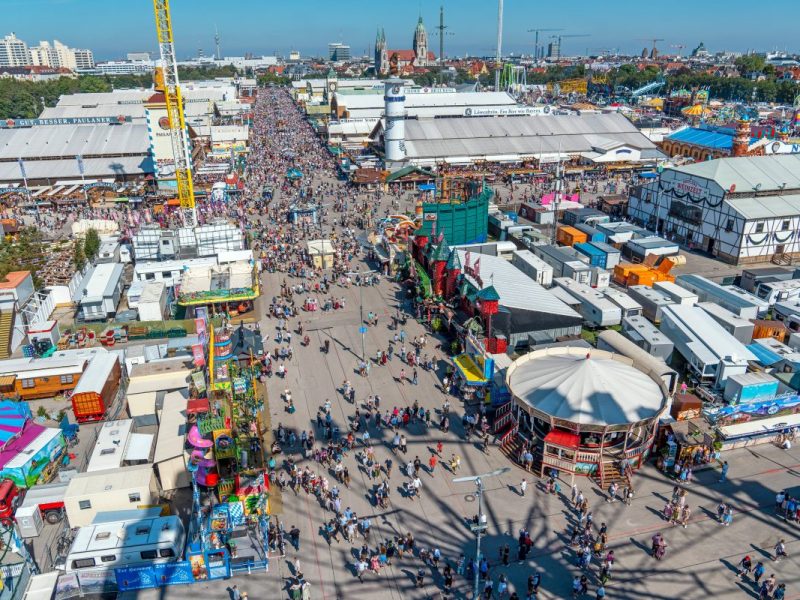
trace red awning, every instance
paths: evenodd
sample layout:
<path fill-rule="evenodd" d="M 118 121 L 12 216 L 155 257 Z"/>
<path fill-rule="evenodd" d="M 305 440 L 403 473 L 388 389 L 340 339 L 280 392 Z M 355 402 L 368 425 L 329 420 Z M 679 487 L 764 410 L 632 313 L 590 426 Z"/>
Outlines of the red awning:
<path fill-rule="evenodd" d="M 579 447 L 580 437 L 576 434 L 561 430 L 553 429 L 544 437 L 544 442 L 547 443 L 562 447 L 576 449 Z"/>
<path fill-rule="evenodd" d="M 187 404 L 187 411 L 189 414 L 206 413 L 209 411 L 209 403 L 208 399 L 190 399 Z"/>

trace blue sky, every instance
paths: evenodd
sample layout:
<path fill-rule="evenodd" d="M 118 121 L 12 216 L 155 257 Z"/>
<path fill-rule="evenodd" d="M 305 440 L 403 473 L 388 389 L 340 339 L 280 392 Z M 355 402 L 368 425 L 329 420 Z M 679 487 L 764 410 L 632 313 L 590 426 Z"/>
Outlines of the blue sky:
<path fill-rule="evenodd" d="M 438 38 L 433 29 L 438 23 L 439 4 L 444 4 L 446 21 L 454 35 L 445 38 L 445 54 L 492 54 L 495 46 L 497 7 L 496 0 L 292 0 L 171 0 L 177 51 L 181 59 L 196 55 L 198 47 L 211 55 L 215 23 L 219 29 L 223 54 L 236 55 L 249 51 L 258 54 L 284 53 L 297 48 L 305 54 L 323 52 L 328 42 L 340 40 L 351 45 L 354 53 L 362 53 L 373 43 L 377 26 L 384 26 L 390 48 L 409 48 L 418 15 L 422 14 L 429 32 L 431 49 L 438 53 Z M 673 0 L 669 3 L 634 0 L 572 0 L 568 2 L 532 0 L 505 0 L 504 52 L 532 52 L 533 38 L 528 28 L 564 28 L 564 34 L 592 34 L 588 37 L 564 41 L 564 53 L 600 52 L 604 48 L 638 51 L 652 43 L 637 38 L 666 38 L 658 44 L 662 51 L 676 52 L 670 45 L 684 45 L 686 52 L 703 40 L 710 50 L 786 49 L 799 53 L 794 3 L 787 0 L 772 0 L 766 13 L 760 14 L 752 0 L 731 0 L 721 1 Z M 2 34 L 12 31 L 30 44 L 55 38 L 72 46 L 92 48 L 99 59 L 122 57 L 127 51 L 156 50 L 151 0 L 2 0 L 3 14 Z M 542 33 L 540 40 L 551 34 Z"/>

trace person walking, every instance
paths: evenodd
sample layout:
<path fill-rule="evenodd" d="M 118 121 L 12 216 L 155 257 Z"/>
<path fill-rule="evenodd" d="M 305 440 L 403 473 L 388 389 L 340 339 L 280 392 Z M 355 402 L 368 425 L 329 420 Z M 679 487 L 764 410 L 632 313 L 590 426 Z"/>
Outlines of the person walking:
<path fill-rule="evenodd" d="M 405 385 L 406 377 L 406 373 L 404 368 L 402 368 L 400 372 L 399 381 L 402 385 Z"/>
<path fill-rule="evenodd" d="M 719 480 L 719 482 L 725 482 L 727 479 L 727 477 L 729 466 L 727 461 L 724 461 L 722 467 L 721 472 L 721 476 Z"/>
<path fill-rule="evenodd" d="M 527 483 L 526 479 L 523 478 L 520 484 L 520 494 L 523 498 L 524 497 L 526 492 L 527 487 Z"/>
<path fill-rule="evenodd" d="M 241 600 L 242 596 L 242 595 L 237 585 L 233 585 L 231 591 L 231 599 L 234 600 Z"/>
<path fill-rule="evenodd" d="M 761 578 L 765 572 L 765 568 L 762 562 L 759 561 L 753 570 L 754 583 L 758 586 Z"/>
<path fill-rule="evenodd" d="M 752 561 L 749 555 L 745 555 L 740 561 L 737 566 L 737 577 L 741 579 L 741 578 L 745 576 L 749 576 L 752 569 Z"/>
<path fill-rule="evenodd" d="M 786 550 L 785 543 L 785 539 L 780 539 L 776 545 L 774 549 L 774 554 L 773 561 L 777 562 L 782 558 L 788 557 Z"/>
<path fill-rule="evenodd" d="M 433 476 L 437 462 L 437 458 L 435 454 L 432 454 L 429 459 L 429 472 L 431 476 Z"/>
<path fill-rule="evenodd" d="M 356 570 L 359 581 L 363 584 L 363 576 L 368 568 L 368 564 L 364 560 L 359 560 L 356 564 Z"/>
<path fill-rule="evenodd" d="M 617 482 L 612 482 L 609 487 L 608 494 L 609 496 L 607 500 L 609 502 L 615 502 L 617 498 L 618 486 Z"/>
<path fill-rule="evenodd" d="M 596 600 L 604 600 L 606 596 L 605 588 L 604 587 L 602 583 L 597 589 L 596 592 Z"/>
<path fill-rule="evenodd" d="M 771 600 L 773 596 L 773 592 L 776 586 L 775 576 L 776 575 L 772 574 L 761 584 L 759 592 L 759 600 Z"/>

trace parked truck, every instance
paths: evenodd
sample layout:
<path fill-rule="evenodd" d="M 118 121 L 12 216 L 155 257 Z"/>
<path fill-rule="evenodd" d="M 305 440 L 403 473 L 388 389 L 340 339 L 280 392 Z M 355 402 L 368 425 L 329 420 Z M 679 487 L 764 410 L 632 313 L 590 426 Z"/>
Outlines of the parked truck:
<path fill-rule="evenodd" d="M 68 482 L 60 482 L 33 486 L 26 491 L 20 490 L 12 480 L 7 479 L 0 482 L 0 522 L 5 524 L 13 521 L 22 514 L 29 514 L 35 508 L 43 519 L 51 524 L 59 523 L 65 514 L 64 503 L 64 497 L 66 493 Z"/>
<path fill-rule="evenodd" d="M 64 514 L 64 499 L 69 482 L 67 481 L 40 485 L 36 485 L 28 489 L 20 506 L 21 507 L 36 506 L 44 519 L 51 524 L 55 524 L 62 520 Z"/>

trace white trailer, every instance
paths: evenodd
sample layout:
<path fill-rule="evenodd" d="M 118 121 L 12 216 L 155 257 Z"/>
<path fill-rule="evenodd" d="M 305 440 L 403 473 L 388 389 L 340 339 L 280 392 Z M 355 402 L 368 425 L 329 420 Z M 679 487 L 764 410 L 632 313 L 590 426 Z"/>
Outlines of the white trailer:
<path fill-rule="evenodd" d="M 606 288 L 603 292 L 607 298 L 621 309 L 622 318 L 642 315 L 643 311 L 642 305 L 632 298 L 625 292 L 611 288 Z"/>
<path fill-rule="evenodd" d="M 606 327 L 620 324 L 622 318 L 621 309 L 607 298 L 598 290 L 569 278 L 562 277 L 554 279 L 555 285 L 563 289 L 578 300 L 580 304 L 578 311 L 589 325 L 593 327 Z"/>
<path fill-rule="evenodd" d="M 758 284 L 755 293 L 756 297 L 769 303 L 770 307 L 778 302 L 784 302 L 794 300 L 800 298 L 800 279 L 790 279 L 792 280 L 765 282 Z"/>
<path fill-rule="evenodd" d="M 179 516 L 144 518 L 151 511 L 134 511 L 141 515 L 125 519 L 105 522 L 99 517 L 92 524 L 81 527 L 76 535 L 63 567 L 66 572 L 87 571 L 137 565 L 163 564 L 179 560 L 183 553 L 185 544 L 185 530 Z"/>
<path fill-rule="evenodd" d="M 542 286 L 549 287 L 552 285 L 553 273 L 553 267 L 529 250 L 517 250 L 513 252 L 511 260 L 512 265 L 516 267 Z"/>

